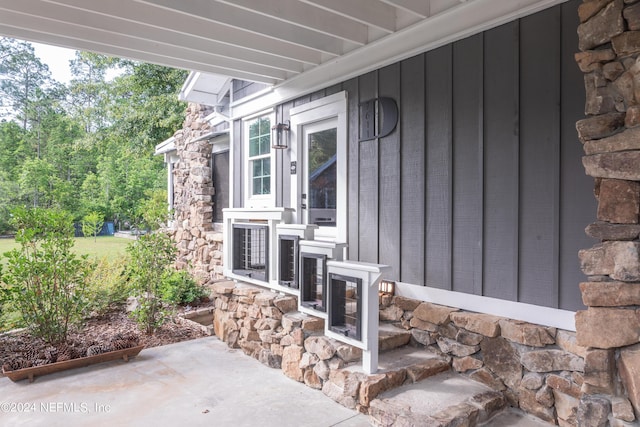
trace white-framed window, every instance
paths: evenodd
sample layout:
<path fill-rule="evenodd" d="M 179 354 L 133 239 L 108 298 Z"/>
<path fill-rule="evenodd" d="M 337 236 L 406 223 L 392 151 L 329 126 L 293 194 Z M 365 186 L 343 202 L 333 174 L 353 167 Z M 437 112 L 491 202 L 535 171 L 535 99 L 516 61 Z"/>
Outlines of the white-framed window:
<path fill-rule="evenodd" d="M 246 204 L 247 207 L 269 207 L 273 206 L 274 196 L 274 187 L 273 156 L 271 148 L 271 127 L 273 120 L 273 114 L 264 114 L 244 120 L 245 140 L 245 149 L 246 157 L 245 168 L 246 172 L 245 176 Z"/>

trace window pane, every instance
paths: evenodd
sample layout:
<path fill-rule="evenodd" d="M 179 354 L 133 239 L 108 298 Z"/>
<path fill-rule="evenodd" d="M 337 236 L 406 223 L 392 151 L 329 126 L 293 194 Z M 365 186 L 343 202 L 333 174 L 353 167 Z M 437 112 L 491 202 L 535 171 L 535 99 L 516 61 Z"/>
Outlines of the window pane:
<path fill-rule="evenodd" d="M 263 135 L 269 135 L 270 133 L 270 119 L 268 118 L 263 118 L 258 120 L 260 120 L 260 134 Z"/>
<path fill-rule="evenodd" d="M 249 156 L 252 157 L 256 156 L 260 154 L 260 146 L 259 142 L 260 142 L 259 138 L 251 138 L 249 141 Z"/>
<path fill-rule="evenodd" d="M 327 209 L 336 209 L 336 166 L 337 162 L 336 149 L 336 129 L 334 128 L 313 133 L 308 136 L 309 185 L 310 201 L 309 199 L 310 208 Z"/>
<path fill-rule="evenodd" d="M 259 144 L 260 148 L 260 153 L 258 154 L 265 154 L 269 153 L 270 147 L 270 135 L 266 135 L 268 136 L 262 136 L 261 135 Z"/>

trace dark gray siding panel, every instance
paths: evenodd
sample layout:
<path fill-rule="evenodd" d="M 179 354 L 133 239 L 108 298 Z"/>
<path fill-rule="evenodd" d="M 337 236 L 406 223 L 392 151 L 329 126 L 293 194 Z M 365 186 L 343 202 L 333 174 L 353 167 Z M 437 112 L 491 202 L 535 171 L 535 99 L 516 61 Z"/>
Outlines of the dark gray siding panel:
<path fill-rule="evenodd" d="M 400 276 L 400 224 L 398 216 L 398 208 L 401 204 L 401 185 L 400 181 L 401 169 L 400 147 L 401 129 L 397 129 L 388 136 L 379 139 L 379 163 L 380 201 L 379 210 L 380 214 L 379 221 L 379 254 L 378 259 L 381 264 L 389 265 L 392 269 L 387 274 L 390 280 Z M 400 89 L 400 64 L 397 63 L 380 70 L 378 96 L 383 97 L 391 97 L 401 104 Z"/>
<path fill-rule="evenodd" d="M 482 76 L 483 35 L 480 34 L 455 43 L 453 47 L 453 260 L 453 290 L 468 293 L 481 294 L 482 290 L 482 145 L 482 93 L 483 89 Z"/>
<path fill-rule="evenodd" d="M 426 273 L 425 282 L 428 286 L 445 289 L 451 289 L 452 237 L 452 46 L 448 45 L 426 54 L 426 161 L 426 248 L 425 257 Z"/>
<path fill-rule="evenodd" d="M 359 195 L 359 151 L 360 145 L 358 141 L 359 118 L 358 105 L 359 94 L 358 87 L 358 79 L 353 79 L 343 83 L 342 87 L 348 94 L 348 128 L 347 132 L 348 150 L 348 176 L 347 191 L 349 196 L 347 199 L 348 231 L 348 240 L 349 244 L 347 250 L 349 259 L 359 260 L 359 204 L 357 198 L 349 195 Z"/>
<path fill-rule="evenodd" d="M 518 169 L 519 147 L 518 122 L 519 112 L 519 26 L 517 21 L 486 32 L 484 40 L 484 209 L 483 253 L 484 295 L 513 301 L 517 300 L 518 266 Z"/>
<path fill-rule="evenodd" d="M 261 83 L 251 82 L 239 80 L 233 80 L 232 87 L 232 100 L 236 101 L 256 93 L 268 87 L 268 85 Z"/>
<path fill-rule="evenodd" d="M 558 307 L 558 287 L 557 262 L 558 257 L 559 159 L 559 116 L 560 94 L 559 88 L 560 66 L 559 8 L 555 7 L 522 19 L 520 27 L 521 41 L 521 65 L 520 69 L 521 99 L 520 135 L 521 139 L 520 174 L 520 269 L 519 300 L 523 302 Z"/>
<path fill-rule="evenodd" d="M 400 150 L 401 160 L 400 194 L 401 200 L 396 208 L 396 222 L 400 217 L 401 235 L 401 243 L 400 274 L 395 275 L 408 283 L 423 284 L 425 276 L 424 260 L 425 246 L 425 222 L 424 218 L 425 198 L 425 118 L 424 110 L 425 100 L 425 59 L 424 54 L 405 61 L 401 65 L 399 108 L 401 118 L 399 132 L 401 136 Z"/>
<path fill-rule="evenodd" d="M 378 139 L 360 142 L 359 155 L 359 220 L 359 257 L 361 261 L 378 263 L 379 229 L 379 174 Z M 359 102 L 365 101 L 377 97 L 377 73 L 373 72 L 359 78 Z"/>
<path fill-rule="evenodd" d="M 584 118 L 584 93 L 583 76 L 573 58 L 578 41 L 575 29 L 579 23 L 576 9 L 581 2 L 577 0 L 562 4 L 562 67 L 561 154 L 561 179 L 560 256 L 559 260 L 560 272 L 560 308 L 571 310 L 583 309 L 579 287 L 570 285 L 583 277 L 577 259 L 578 250 L 592 246 L 595 242 L 586 236 L 583 229 L 593 221 L 596 210 L 596 201 L 591 190 L 593 186 L 593 179 L 585 174 L 581 161 L 582 145 L 577 138 L 574 122 Z"/>

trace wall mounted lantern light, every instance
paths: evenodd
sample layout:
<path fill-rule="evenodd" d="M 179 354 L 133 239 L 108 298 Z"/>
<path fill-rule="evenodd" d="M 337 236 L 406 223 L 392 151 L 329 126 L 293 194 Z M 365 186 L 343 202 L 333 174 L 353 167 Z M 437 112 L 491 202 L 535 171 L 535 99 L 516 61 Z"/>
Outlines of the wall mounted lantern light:
<path fill-rule="evenodd" d="M 278 123 L 271 127 L 272 144 L 272 148 L 277 149 L 287 149 L 288 147 L 290 132 L 290 122 L 288 119 L 285 123 Z"/>

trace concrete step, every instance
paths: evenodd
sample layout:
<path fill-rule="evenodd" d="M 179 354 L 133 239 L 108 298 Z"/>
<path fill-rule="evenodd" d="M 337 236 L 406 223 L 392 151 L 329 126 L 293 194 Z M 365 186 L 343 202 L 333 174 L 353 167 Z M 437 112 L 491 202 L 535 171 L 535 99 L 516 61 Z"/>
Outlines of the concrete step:
<path fill-rule="evenodd" d="M 423 426 L 427 427 L 464 426 L 477 426 L 488 421 L 506 407 L 506 400 L 502 394 L 458 374 L 451 372 L 444 372 L 418 382 L 383 392 L 370 402 L 369 413 L 372 424 L 379 426 Z"/>
<path fill-rule="evenodd" d="M 547 427 L 553 425 L 531 415 L 525 413 L 517 409 L 509 407 L 501 411 L 492 418 L 483 423 L 479 424 L 480 427 Z"/>
<path fill-rule="evenodd" d="M 379 352 L 389 351 L 401 347 L 406 346 L 410 341 L 411 337 L 411 333 L 405 329 L 394 326 L 393 324 L 383 322 L 379 324 L 378 342 L 379 344 Z"/>

